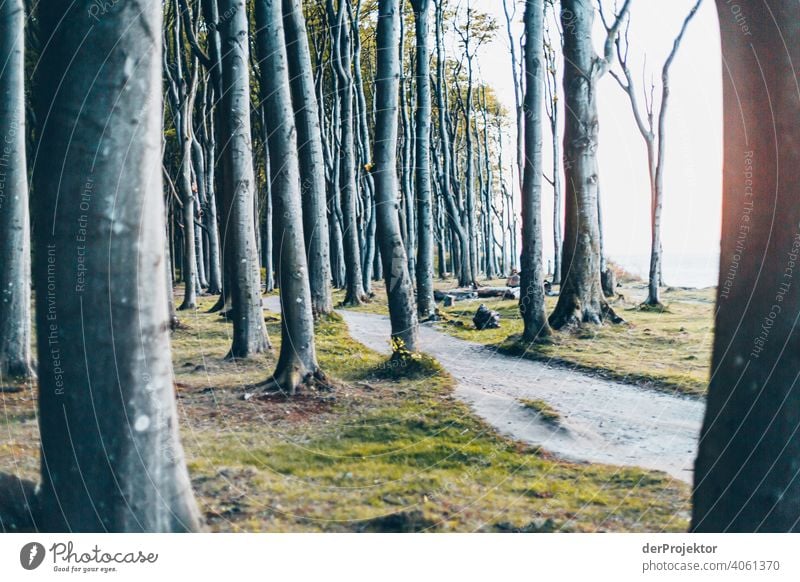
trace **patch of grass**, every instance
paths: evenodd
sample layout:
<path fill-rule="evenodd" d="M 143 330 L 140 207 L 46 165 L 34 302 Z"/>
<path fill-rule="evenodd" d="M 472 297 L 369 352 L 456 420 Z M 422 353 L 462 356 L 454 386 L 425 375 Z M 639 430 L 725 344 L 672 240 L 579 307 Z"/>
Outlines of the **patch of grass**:
<path fill-rule="evenodd" d="M 501 314 L 500 329 L 476 330 L 470 321 L 478 306 L 477 302 L 462 302 L 444 310 L 446 320 L 439 324 L 439 329 L 459 338 L 497 347 L 507 353 L 581 369 L 620 381 L 634 383 L 669 391 L 702 396 L 706 391 L 712 350 L 714 289 L 688 290 L 669 288 L 661 294 L 666 310 L 641 309 L 640 305 L 646 296 L 646 287 L 642 285 L 621 287 L 622 298 L 615 300 L 613 306 L 627 323 L 619 325 L 586 326 L 573 331 L 557 332 L 546 342 L 524 345 L 520 340 L 523 328 L 517 301 L 482 299 L 483 304 Z M 547 309 L 553 311 L 557 297 L 547 297 Z"/>
<path fill-rule="evenodd" d="M 534 411 L 542 421 L 552 424 L 557 424 L 560 422 L 561 418 L 560 414 L 551 406 L 543 400 L 537 399 L 519 399 L 520 404 L 525 408 Z"/>

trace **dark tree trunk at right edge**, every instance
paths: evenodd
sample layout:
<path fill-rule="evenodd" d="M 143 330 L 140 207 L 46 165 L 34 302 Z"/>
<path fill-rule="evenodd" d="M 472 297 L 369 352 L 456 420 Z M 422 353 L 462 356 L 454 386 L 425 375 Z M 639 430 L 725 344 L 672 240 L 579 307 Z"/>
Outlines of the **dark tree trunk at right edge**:
<path fill-rule="evenodd" d="M 31 364 L 31 289 L 30 238 L 25 134 L 24 63 L 24 26 L 25 18 L 22 0 L 5 0 L 0 3 L 0 253 L 3 263 L 0 273 L 0 383 L 10 379 L 26 379 L 33 375 Z"/>
<path fill-rule="evenodd" d="M 744 31 L 727 1 L 718 0 L 723 62 L 724 149 L 722 243 L 711 379 L 695 471 L 692 530 L 699 532 L 800 532 L 800 385 L 800 328 L 796 327 L 800 309 L 800 262 L 800 208 L 797 187 L 800 182 L 800 146 L 797 139 L 800 102 L 794 73 L 800 58 L 800 5 L 794 0 L 773 0 L 767 10 L 759 0 L 738 1 L 749 28 Z"/>
<path fill-rule="evenodd" d="M 544 276 L 542 265 L 543 244 L 541 220 L 542 166 L 542 112 L 544 89 L 543 39 L 544 13 L 543 0 L 527 0 L 524 13 L 525 33 L 524 62 L 524 141 L 525 147 L 522 196 L 522 243 L 520 285 L 520 310 L 524 323 L 523 339 L 530 342 L 551 334 L 545 311 Z"/>
<path fill-rule="evenodd" d="M 417 211 L 417 230 L 418 240 L 416 270 L 418 312 L 420 319 L 427 319 L 435 315 L 436 309 L 433 293 L 433 225 L 430 152 L 431 118 L 430 56 L 429 35 L 430 25 L 429 0 L 412 0 L 416 26 L 416 84 L 417 98 L 416 121 L 416 163 L 415 168 Z"/>
<path fill-rule="evenodd" d="M 222 75 L 223 95 L 220 112 L 224 119 L 223 125 L 224 133 L 217 138 L 222 145 L 223 174 L 227 216 L 223 217 L 223 233 L 224 258 L 230 277 L 230 296 L 232 304 L 233 338 L 228 358 L 245 358 L 269 349 L 261 301 L 259 259 L 256 245 L 254 207 L 255 185 L 251 150 L 248 24 L 245 0 L 219 0 L 220 23 L 218 28 L 222 45 Z"/>
<path fill-rule="evenodd" d="M 34 176 L 36 196 L 35 263 L 37 334 L 40 378 L 39 419 L 41 438 L 41 515 L 37 522 L 38 530 L 62 532 L 161 532 L 194 531 L 202 528 L 178 436 L 178 420 L 174 394 L 165 279 L 165 232 L 161 163 L 162 105 L 162 48 L 158 33 L 162 25 L 162 2 L 155 0 L 121 3 L 97 20 L 90 17 L 93 0 L 42 9 L 42 36 L 49 40 L 39 65 L 38 118 L 42 124 Z"/>
<path fill-rule="evenodd" d="M 377 232 L 389 305 L 393 343 L 396 354 L 398 345 L 401 341 L 403 349 L 413 352 L 417 350 L 418 324 L 413 289 L 399 222 L 398 205 L 397 152 L 398 106 L 400 66 L 398 49 L 400 8 L 397 0 L 379 0 L 378 7 L 377 42 L 377 62 L 375 99 L 381 104 L 376 113 L 374 153 L 374 173 L 376 193 Z"/>

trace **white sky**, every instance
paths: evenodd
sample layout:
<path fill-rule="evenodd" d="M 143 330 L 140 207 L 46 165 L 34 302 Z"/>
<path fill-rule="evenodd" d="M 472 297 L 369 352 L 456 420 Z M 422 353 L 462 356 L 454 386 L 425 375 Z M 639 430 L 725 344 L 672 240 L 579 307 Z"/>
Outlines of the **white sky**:
<path fill-rule="evenodd" d="M 713 259 L 719 249 L 721 209 L 722 125 L 721 65 L 718 23 L 713 1 L 705 0 L 688 29 L 671 70 L 671 94 L 667 119 L 665 177 L 665 198 L 662 225 L 666 280 L 681 279 L 680 266 L 689 257 L 704 257 L 702 269 L 707 271 L 708 285 L 715 281 L 717 264 Z M 636 127 L 627 97 L 609 74 L 599 82 L 600 147 L 599 158 L 607 255 L 633 267 L 636 260 L 624 258 L 633 255 L 646 256 L 649 251 L 649 186 L 644 142 Z M 659 96 L 661 66 L 694 0 L 636 0 L 631 4 L 630 67 L 637 82 L 641 83 L 643 55 L 647 54 L 648 76 L 654 75 Z M 498 92 L 510 112 L 514 109 L 513 85 L 502 0 L 472 0 L 473 7 L 493 15 L 500 26 L 496 39 L 479 53 L 480 76 Z M 547 257 L 552 256 L 552 191 L 546 182 L 543 208 Z M 545 127 L 545 168 L 552 167 L 548 132 Z M 521 32 L 523 2 L 518 2 L 516 21 L 517 38 Z M 599 52 L 603 30 L 598 16 L 596 20 L 596 41 Z M 509 142 L 506 159 L 513 157 L 513 146 Z M 678 280 L 671 284 L 694 284 Z"/>

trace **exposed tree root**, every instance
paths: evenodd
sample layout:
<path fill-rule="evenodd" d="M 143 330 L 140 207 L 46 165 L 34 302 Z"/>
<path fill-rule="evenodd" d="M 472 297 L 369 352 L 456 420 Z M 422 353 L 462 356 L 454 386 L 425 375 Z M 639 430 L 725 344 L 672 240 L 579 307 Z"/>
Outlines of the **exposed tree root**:
<path fill-rule="evenodd" d="M 196 310 L 197 308 L 197 304 L 195 303 L 191 303 L 183 302 L 177 309 L 177 311 L 181 311 Z"/>
<path fill-rule="evenodd" d="M 600 325 L 606 321 L 616 324 L 624 323 L 624 319 L 617 314 L 614 310 L 605 300 L 601 301 L 599 312 L 595 309 L 584 309 L 580 302 L 577 298 L 573 298 L 569 304 L 559 302 L 559 306 L 551 315 L 549 319 L 550 326 L 556 330 L 561 330 L 579 327 L 585 324 Z"/>
<path fill-rule="evenodd" d="M 36 379 L 36 374 L 32 365 L 31 362 L 17 361 L 13 363 L 7 363 L 4 370 L 0 365 L 1 372 L 0 375 L 4 380 L 14 382 L 27 382 Z"/>
<path fill-rule="evenodd" d="M 220 295 L 217 301 L 206 313 L 213 313 L 221 311 L 226 307 L 227 302 L 224 294 L 220 294 Z"/>
<path fill-rule="evenodd" d="M 0 473 L 0 530 L 7 533 L 18 532 L 33 532 L 37 530 L 36 523 L 39 511 L 37 491 L 37 485 L 32 481 L 24 480 L 12 475 Z"/>
<path fill-rule="evenodd" d="M 265 382 L 251 386 L 250 390 L 254 392 L 253 396 L 260 398 L 269 397 L 277 393 L 290 397 L 300 393 L 315 392 L 332 392 L 338 388 L 339 384 L 325 374 L 319 369 L 313 372 L 303 373 L 297 366 L 288 366 L 278 372 Z M 245 398 L 249 399 L 246 393 Z"/>
<path fill-rule="evenodd" d="M 347 295 L 344 299 L 339 306 L 342 307 L 357 307 L 366 303 L 370 303 L 371 301 L 370 297 L 365 294 L 361 294 L 356 296 Z"/>

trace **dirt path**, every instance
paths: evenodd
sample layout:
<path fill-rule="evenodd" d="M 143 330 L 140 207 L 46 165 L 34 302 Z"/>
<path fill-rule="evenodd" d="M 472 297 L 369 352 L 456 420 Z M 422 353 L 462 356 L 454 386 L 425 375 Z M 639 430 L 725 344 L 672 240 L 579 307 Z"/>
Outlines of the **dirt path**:
<path fill-rule="evenodd" d="M 595 377 L 575 371 L 549 366 L 545 363 L 506 356 L 482 345 L 454 338 L 426 324 L 420 330 L 421 349 L 438 360 L 457 380 L 456 396 L 469 404 L 476 413 L 505 435 L 538 446 L 568 460 L 635 466 L 664 471 L 681 480 L 691 483 L 693 465 L 704 407 L 703 402 L 695 398 L 668 395 Z M 384 316 L 341 310 L 341 314 L 347 323 L 352 337 L 370 348 L 383 353 L 389 353 L 390 321 Z M 535 412 L 522 406 L 519 399 L 540 399 L 548 403 L 562 417 L 557 425 L 540 420 Z M 268 301 L 267 308 L 278 310 L 277 298 Z"/>

